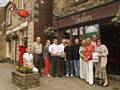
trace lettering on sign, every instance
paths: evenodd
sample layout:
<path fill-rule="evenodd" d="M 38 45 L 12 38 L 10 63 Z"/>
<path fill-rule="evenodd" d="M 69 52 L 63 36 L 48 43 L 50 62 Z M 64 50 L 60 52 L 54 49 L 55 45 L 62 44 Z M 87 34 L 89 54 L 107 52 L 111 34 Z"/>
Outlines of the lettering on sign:
<path fill-rule="evenodd" d="M 93 20 L 91 15 L 86 15 L 86 12 L 83 13 L 78 15 L 76 15 L 72 17 L 73 19 L 73 21 L 74 19 L 76 23 L 81 23 L 91 21 Z"/>

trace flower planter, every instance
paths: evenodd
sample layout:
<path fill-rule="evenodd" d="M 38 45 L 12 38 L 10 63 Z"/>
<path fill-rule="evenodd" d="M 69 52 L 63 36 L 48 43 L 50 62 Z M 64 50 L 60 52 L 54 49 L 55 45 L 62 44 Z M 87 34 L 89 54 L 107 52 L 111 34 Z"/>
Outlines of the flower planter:
<path fill-rule="evenodd" d="M 37 87 L 40 86 L 40 82 L 39 75 L 38 73 L 33 73 L 29 74 L 23 73 L 17 71 L 13 71 L 11 72 L 12 74 L 12 82 L 17 86 L 23 90 L 25 90 L 31 88 Z"/>

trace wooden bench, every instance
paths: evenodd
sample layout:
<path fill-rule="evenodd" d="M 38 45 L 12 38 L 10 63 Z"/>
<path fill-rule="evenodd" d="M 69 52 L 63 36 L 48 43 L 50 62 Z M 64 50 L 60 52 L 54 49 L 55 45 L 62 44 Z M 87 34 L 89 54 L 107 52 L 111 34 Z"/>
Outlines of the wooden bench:
<path fill-rule="evenodd" d="M 40 86 L 40 81 L 39 74 L 37 73 L 33 73 L 29 74 L 21 73 L 17 71 L 12 71 L 12 82 L 17 86 L 23 90 L 24 90 L 35 87 Z"/>

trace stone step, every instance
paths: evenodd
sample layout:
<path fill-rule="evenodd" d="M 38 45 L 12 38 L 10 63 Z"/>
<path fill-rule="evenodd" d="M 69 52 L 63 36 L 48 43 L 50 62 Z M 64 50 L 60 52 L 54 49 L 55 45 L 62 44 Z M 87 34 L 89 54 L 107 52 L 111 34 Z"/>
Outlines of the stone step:
<path fill-rule="evenodd" d="M 120 81 L 120 76 L 116 75 L 113 75 L 109 74 L 108 77 L 114 80 L 116 80 Z"/>

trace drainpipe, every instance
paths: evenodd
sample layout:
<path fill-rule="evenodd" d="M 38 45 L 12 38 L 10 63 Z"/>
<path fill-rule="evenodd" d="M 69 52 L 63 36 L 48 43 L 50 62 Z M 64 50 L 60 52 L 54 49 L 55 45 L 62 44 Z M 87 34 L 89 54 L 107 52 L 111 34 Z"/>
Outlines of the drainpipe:
<path fill-rule="evenodd" d="M 5 41 L 6 35 L 6 13 L 7 9 L 8 8 L 4 7 L 4 19 L 5 23 L 4 23 L 3 36 L 3 59 L 6 58 L 6 39 Z"/>

